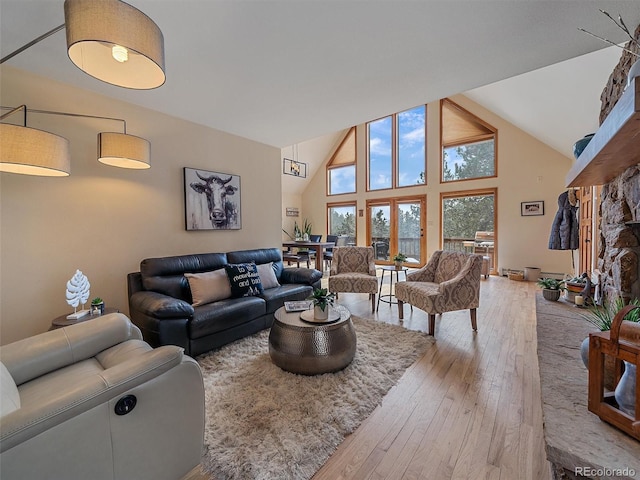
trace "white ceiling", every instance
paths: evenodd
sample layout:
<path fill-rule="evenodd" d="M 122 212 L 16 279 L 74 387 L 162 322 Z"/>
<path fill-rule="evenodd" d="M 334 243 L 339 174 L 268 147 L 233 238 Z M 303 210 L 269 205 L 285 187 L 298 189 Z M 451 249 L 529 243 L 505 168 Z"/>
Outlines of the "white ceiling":
<path fill-rule="evenodd" d="M 577 30 L 583 28 L 620 43 L 625 37 L 598 9 L 622 16 L 629 27 L 640 23 L 639 0 L 434 0 L 412 1 L 174 0 L 133 0 L 129 2 L 151 17 L 164 32 L 167 81 L 163 87 L 149 91 L 132 91 L 98 82 L 77 69 L 67 58 L 64 32 L 59 32 L 15 57 L 6 64 L 77 86 L 274 146 L 282 147 L 327 135 L 356 124 L 464 91 L 473 99 L 569 156 L 571 142 L 597 127 L 597 114 L 581 109 L 585 102 L 598 104 L 600 92 L 620 53 L 615 47 L 590 55 L 584 54 L 605 48 L 606 44 Z M 0 0 L 0 51 L 3 56 L 63 22 L 63 0 Z"/>
<path fill-rule="evenodd" d="M 601 105 L 600 97 L 610 75 L 620 59 L 622 49 L 615 47 L 607 48 L 469 91 L 463 94 L 566 156 L 573 158 L 572 146 L 575 141 L 598 128 Z"/>

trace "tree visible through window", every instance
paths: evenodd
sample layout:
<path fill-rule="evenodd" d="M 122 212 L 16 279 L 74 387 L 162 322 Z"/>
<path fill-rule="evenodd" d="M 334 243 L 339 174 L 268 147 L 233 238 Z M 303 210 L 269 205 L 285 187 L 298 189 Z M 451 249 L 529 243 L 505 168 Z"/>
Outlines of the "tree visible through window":
<path fill-rule="evenodd" d="M 485 177 L 490 177 L 495 175 L 495 158 L 494 139 L 486 141 L 464 145 L 446 148 L 443 149 L 443 181 L 449 181 Z"/>
<path fill-rule="evenodd" d="M 489 257 L 491 271 L 495 270 L 497 245 L 496 228 L 496 216 L 497 188 L 479 190 L 452 192 L 441 194 L 442 238 L 442 249 L 452 251 L 464 251 Z"/>
<path fill-rule="evenodd" d="M 449 198 L 444 198 L 442 203 L 443 233 L 443 238 L 448 239 L 473 240 L 477 231 L 494 231 L 494 195 L 476 195 L 472 196 L 461 196 Z"/>
<path fill-rule="evenodd" d="M 329 223 L 328 233 L 332 235 L 344 235 L 355 238 L 356 234 L 356 205 L 337 205 L 328 207 Z"/>

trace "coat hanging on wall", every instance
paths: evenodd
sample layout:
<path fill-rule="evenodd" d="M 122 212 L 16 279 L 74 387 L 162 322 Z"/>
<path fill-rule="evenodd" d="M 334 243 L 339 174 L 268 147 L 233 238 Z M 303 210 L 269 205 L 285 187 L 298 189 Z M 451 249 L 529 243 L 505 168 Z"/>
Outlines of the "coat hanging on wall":
<path fill-rule="evenodd" d="M 579 223 L 577 215 L 578 205 L 578 201 L 574 190 L 570 190 L 562 193 L 558 198 L 558 209 L 552 225 L 548 248 L 554 250 L 574 250 L 579 248 Z"/>

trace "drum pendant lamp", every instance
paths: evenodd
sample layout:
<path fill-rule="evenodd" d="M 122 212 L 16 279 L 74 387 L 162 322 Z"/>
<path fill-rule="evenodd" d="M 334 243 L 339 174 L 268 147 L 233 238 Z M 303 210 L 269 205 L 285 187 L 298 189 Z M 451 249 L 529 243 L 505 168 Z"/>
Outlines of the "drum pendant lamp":
<path fill-rule="evenodd" d="M 91 76 L 110 84 L 133 89 L 151 89 L 159 87 L 165 83 L 164 46 L 163 34 L 157 25 L 146 15 L 134 7 L 119 0 L 65 0 L 64 6 L 66 35 L 69 59 L 79 68 Z"/>

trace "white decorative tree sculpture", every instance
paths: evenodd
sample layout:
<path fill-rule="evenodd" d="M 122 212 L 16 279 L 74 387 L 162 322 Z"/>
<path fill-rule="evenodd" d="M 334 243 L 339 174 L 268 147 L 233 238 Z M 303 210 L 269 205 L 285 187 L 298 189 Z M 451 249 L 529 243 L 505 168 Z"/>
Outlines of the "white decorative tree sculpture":
<path fill-rule="evenodd" d="M 67 316 L 67 319 L 73 320 L 78 319 L 90 313 L 89 310 L 85 310 L 84 306 L 88 300 L 90 293 L 90 284 L 87 278 L 80 270 L 76 270 L 76 271 L 72 278 L 66 283 L 66 300 L 69 305 L 74 307 L 74 313 Z M 77 311 L 78 304 L 82 304 L 82 311 Z"/>

